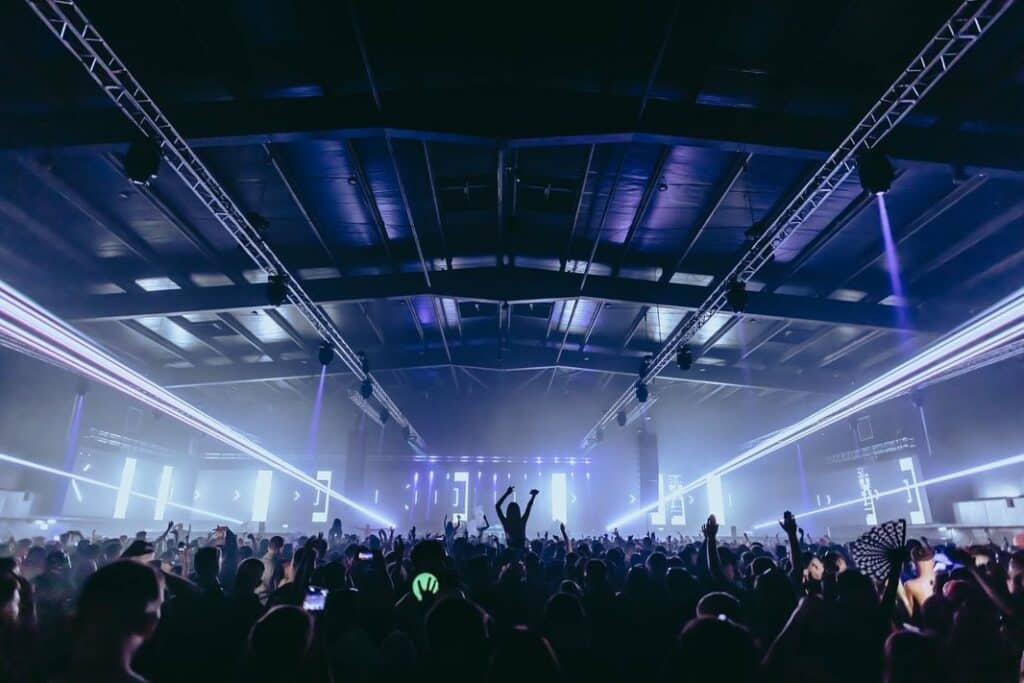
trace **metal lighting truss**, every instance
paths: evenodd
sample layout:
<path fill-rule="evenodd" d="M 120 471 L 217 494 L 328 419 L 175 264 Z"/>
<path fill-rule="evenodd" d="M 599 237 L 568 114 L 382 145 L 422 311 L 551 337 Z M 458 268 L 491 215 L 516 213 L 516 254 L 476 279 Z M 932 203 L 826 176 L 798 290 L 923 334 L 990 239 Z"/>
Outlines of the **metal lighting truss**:
<path fill-rule="evenodd" d="M 360 381 L 368 378 L 360 359 L 344 339 L 332 320 L 309 296 L 181 135 L 73 0 L 25 0 L 29 6 L 88 72 L 107 95 L 143 134 L 158 144 L 165 160 L 264 273 L 283 277 L 289 300 L 324 341 L 332 344 L 339 358 Z M 373 394 L 399 426 L 408 426 L 411 440 L 422 444 L 422 438 L 386 392 L 378 386 Z"/>
<path fill-rule="evenodd" d="M 790 202 L 766 228 L 728 273 L 722 277 L 702 305 L 674 330 L 640 376 L 638 381 L 649 382 L 673 361 L 676 350 L 688 342 L 712 317 L 725 308 L 727 291 L 735 283 L 747 283 L 770 260 L 778 247 L 820 207 L 857 167 L 857 154 L 874 147 L 885 138 L 977 41 L 1013 5 L 1013 0 L 965 0 L 941 27 Z M 634 391 L 631 386 L 611 406 L 583 439 L 583 447 L 596 438 L 597 429 L 605 425 L 633 399 Z"/>

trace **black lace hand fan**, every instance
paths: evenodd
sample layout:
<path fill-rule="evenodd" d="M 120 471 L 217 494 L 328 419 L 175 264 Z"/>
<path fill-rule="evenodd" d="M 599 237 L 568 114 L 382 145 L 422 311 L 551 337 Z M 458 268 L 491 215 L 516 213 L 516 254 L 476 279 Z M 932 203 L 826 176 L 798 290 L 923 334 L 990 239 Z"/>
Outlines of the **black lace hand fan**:
<path fill-rule="evenodd" d="M 890 521 L 874 527 L 851 544 L 850 549 L 852 557 L 857 566 L 864 574 L 879 580 L 885 580 L 899 563 L 901 555 L 905 552 L 906 520 L 900 519 L 895 521 Z"/>

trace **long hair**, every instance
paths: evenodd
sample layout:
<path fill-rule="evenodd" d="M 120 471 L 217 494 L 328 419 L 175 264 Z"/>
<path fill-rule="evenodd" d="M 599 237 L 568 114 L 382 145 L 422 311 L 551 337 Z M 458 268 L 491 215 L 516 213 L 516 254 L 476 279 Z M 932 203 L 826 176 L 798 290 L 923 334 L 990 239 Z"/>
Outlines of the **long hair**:
<path fill-rule="evenodd" d="M 510 502 L 506 509 L 506 518 L 511 523 L 519 523 L 522 517 L 520 508 L 516 502 Z"/>

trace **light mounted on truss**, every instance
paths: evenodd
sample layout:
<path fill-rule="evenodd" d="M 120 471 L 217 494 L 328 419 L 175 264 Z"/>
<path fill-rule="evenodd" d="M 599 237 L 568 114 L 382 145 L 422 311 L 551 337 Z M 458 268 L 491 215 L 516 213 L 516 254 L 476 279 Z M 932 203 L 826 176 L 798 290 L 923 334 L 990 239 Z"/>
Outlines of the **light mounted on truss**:
<path fill-rule="evenodd" d="M 317 305 L 266 242 L 263 235 L 238 206 L 92 23 L 73 0 L 26 0 L 27 4 L 89 74 L 102 90 L 148 140 L 158 147 L 163 158 L 249 257 L 269 277 L 281 278 L 267 292 L 275 301 L 283 288 L 285 296 L 280 301 L 289 301 L 322 339 L 332 345 L 337 356 L 361 382 L 367 377 L 358 358 L 327 313 Z M 397 424 L 409 427 L 414 443 L 421 444 L 422 438 L 387 393 L 378 386 L 373 396 Z"/>
<path fill-rule="evenodd" d="M 777 217 L 759 233 L 733 267 L 721 277 L 704 302 L 669 335 L 651 363 L 649 371 L 641 380 L 648 381 L 657 375 L 674 360 L 675 350 L 691 341 L 698 331 L 727 306 L 729 292 L 739 284 L 745 286 L 774 256 L 775 252 L 843 183 L 857 168 L 858 155 L 875 147 L 898 125 L 935 85 L 1013 4 L 1013 0 L 965 0 L 956 10 L 843 140 Z M 610 421 L 635 398 L 631 389 L 622 393 L 584 437 L 580 446 L 585 449 L 594 441 L 597 429 Z"/>

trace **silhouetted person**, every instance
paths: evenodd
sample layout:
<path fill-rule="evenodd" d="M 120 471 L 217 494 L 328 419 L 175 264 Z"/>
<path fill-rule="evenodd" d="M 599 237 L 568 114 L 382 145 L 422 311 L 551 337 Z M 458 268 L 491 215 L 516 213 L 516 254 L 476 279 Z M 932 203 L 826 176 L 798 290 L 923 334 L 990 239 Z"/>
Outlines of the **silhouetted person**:
<path fill-rule="evenodd" d="M 534 489 L 530 491 L 530 498 L 523 513 L 516 502 L 509 503 L 505 512 L 501 511 L 503 503 L 514 491 L 514 486 L 509 486 L 503 495 L 497 501 L 495 507 L 498 517 L 504 529 L 506 537 L 506 543 L 509 548 L 516 550 L 522 550 L 526 549 L 527 533 L 526 528 L 538 490 Z"/>
<path fill-rule="evenodd" d="M 75 633 L 72 665 L 67 677 L 69 681 L 98 682 L 141 681 L 145 680 L 132 670 L 132 658 L 141 646 L 154 632 L 160 620 L 163 597 L 163 581 L 160 575 L 147 565 L 129 560 L 121 560 L 103 567 L 86 581 L 78 602 L 74 628 Z"/>

